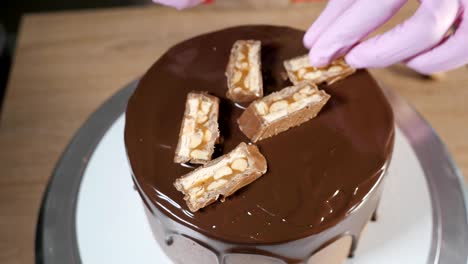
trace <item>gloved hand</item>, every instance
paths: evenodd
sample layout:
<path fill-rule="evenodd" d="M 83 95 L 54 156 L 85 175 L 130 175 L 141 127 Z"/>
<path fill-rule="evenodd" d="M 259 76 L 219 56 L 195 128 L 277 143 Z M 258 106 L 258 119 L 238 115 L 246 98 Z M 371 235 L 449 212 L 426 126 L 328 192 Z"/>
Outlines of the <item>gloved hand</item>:
<path fill-rule="evenodd" d="M 173 7 L 180 10 L 181 9 L 183 9 L 193 7 L 205 1 L 203 0 L 153 0 L 153 2 L 169 6 Z"/>
<path fill-rule="evenodd" d="M 419 8 L 411 18 L 389 31 L 359 43 L 366 36 L 388 20 L 405 4 L 407 0 L 330 0 L 326 8 L 304 36 L 304 45 L 310 49 L 309 57 L 313 66 L 323 66 L 327 64 L 333 59 L 347 54 L 344 59 L 352 66 L 356 68 L 375 67 L 383 67 L 403 61 L 410 67 L 421 73 L 427 74 L 452 69 L 468 63 L 468 9 L 468 0 L 422 0 Z M 452 26 L 456 26 L 456 31 L 450 36 L 445 35 Z"/>

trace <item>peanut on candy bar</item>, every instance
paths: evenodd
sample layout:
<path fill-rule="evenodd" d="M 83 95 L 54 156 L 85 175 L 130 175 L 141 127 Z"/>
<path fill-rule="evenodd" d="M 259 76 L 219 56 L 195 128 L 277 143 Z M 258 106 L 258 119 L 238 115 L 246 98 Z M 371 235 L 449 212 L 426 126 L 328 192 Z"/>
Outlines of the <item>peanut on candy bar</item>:
<path fill-rule="evenodd" d="M 194 212 L 216 201 L 220 196 L 222 201 L 229 196 L 241 188 L 249 184 L 267 172 L 267 165 L 266 160 L 255 145 L 248 145 L 244 143 L 240 143 L 236 148 L 229 153 L 209 162 L 193 171 L 177 179 L 174 184 L 175 188 L 184 194 L 184 198 L 190 210 Z"/>
<path fill-rule="evenodd" d="M 249 102 L 254 100 L 263 96 L 263 84 L 261 72 L 261 63 L 260 58 L 261 42 L 254 40 L 238 40 L 233 45 L 226 71 L 228 90 L 226 96 L 234 102 Z"/>
<path fill-rule="evenodd" d="M 177 163 L 191 162 L 192 163 L 203 164 L 210 160 L 214 150 L 214 146 L 219 136 L 218 123 L 219 101 L 217 97 L 201 92 L 192 92 L 187 95 L 184 115 L 179 135 L 179 139 L 174 160 Z"/>
<path fill-rule="evenodd" d="M 315 117 L 330 98 L 328 94 L 322 90 L 318 90 L 314 84 L 303 82 L 295 86 L 287 87 L 278 92 L 273 93 L 261 99 L 252 102 L 239 118 L 238 122 L 240 130 L 253 142 L 270 137 L 287 130 L 292 127 L 297 126 Z"/>
<path fill-rule="evenodd" d="M 324 67 L 317 68 L 310 65 L 308 55 L 297 57 L 290 60 L 285 61 L 284 65 L 287 71 L 290 81 L 295 85 L 303 81 L 307 81 L 315 84 L 319 84 L 325 82 L 329 85 L 347 77 L 355 72 L 355 69 L 350 67 L 344 60 L 345 59 L 341 58 L 331 62 L 328 66 Z"/>

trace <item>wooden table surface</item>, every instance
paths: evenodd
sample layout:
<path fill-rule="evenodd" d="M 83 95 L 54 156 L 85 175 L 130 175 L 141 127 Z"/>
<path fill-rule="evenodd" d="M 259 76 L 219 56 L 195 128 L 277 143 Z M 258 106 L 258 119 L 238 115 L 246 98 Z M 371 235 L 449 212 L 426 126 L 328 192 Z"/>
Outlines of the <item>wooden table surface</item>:
<path fill-rule="evenodd" d="M 142 75 L 145 71 L 167 48 L 184 39 L 206 32 L 234 25 L 254 23 L 290 25 L 299 28 L 306 29 L 323 8 L 323 3 L 277 8 L 271 7 L 255 10 L 248 8 L 203 7 L 188 11 L 179 12 L 165 8 L 154 7 L 25 15 L 22 22 L 15 57 L 1 119 L 0 128 L 0 263 L 33 263 L 35 228 L 43 192 L 57 160 L 74 133 L 92 112 L 109 97 L 129 82 Z M 468 109 L 466 101 L 468 97 L 468 76 L 467 67 L 453 71 L 440 81 L 423 80 L 400 65 L 384 69 L 373 70 L 374 75 L 381 81 L 394 89 L 416 107 L 438 132 L 448 147 L 462 171 L 468 174 Z M 412 4 L 401 10 L 397 17 L 383 27 L 388 28 L 412 14 L 416 7 Z"/>

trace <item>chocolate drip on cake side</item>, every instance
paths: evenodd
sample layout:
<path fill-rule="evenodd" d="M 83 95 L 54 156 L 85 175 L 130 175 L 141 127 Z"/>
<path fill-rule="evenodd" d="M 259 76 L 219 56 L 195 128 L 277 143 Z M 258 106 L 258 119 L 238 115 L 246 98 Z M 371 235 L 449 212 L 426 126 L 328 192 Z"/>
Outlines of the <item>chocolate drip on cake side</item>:
<path fill-rule="evenodd" d="M 146 73 L 128 104 L 125 132 L 125 142 L 137 189 L 145 202 L 152 228 L 162 229 L 164 239 L 168 236 L 189 238 L 214 252 L 215 261 L 224 260 L 233 253 L 245 253 L 275 257 L 290 263 L 305 263 L 309 256 L 331 241 L 345 235 L 353 236 L 354 246 L 361 232 L 377 206 L 382 188 L 382 180 L 391 155 L 393 143 L 393 116 L 389 105 L 379 87 L 367 71 L 360 70 L 347 78 L 329 86 L 320 85 L 332 97 L 316 118 L 276 136 L 260 141 L 257 145 L 268 161 L 268 172 L 256 181 L 235 193 L 224 202 L 217 202 L 194 213 L 189 211 L 181 193 L 173 187 L 174 180 L 192 170 L 173 162 L 186 96 L 190 91 L 206 91 L 220 98 L 219 125 L 222 139 L 215 152 L 214 158 L 230 151 L 241 142 L 249 142 L 235 123 L 243 110 L 225 97 L 227 86 L 224 73 L 232 44 L 239 39 L 256 39 L 262 42 L 262 71 L 265 96 L 292 84 L 285 77 L 283 61 L 307 53 L 302 46 L 303 31 L 285 27 L 263 26 L 242 26 L 202 35 L 183 42 L 169 49 Z"/>

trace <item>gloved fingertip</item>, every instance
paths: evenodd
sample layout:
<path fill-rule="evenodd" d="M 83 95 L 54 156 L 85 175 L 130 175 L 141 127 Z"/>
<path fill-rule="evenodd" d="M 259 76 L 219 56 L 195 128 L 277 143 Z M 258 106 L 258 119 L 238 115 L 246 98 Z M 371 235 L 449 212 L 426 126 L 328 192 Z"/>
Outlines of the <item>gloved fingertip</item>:
<path fill-rule="evenodd" d="M 437 70 L 431 68 L 431 66 L 429 66 L 422 64 L 416 63 L 411 60 L 406 62 L 405 61 L 405 65 L 410 68 L 419 73 L 425 75 L 429 75 L 437 72 Z"/>
<path fill-rule="evenodd" d="M 358 59 L 360 58 L 356 56 L 355 53 L 351 52 L 345 56 L 345 60 L 347 64 L 351 66 L 353 68 L 359 69 L 360 68 L 364 68 L 362 62 L 362 60 Z"/>
<path fill-rule="evenodd" d="M 321 53 L 317 52 L 311 50 L 309 53 L 309 61 L 312 66 L 317 67 L 323 67 L 329 64 L 330 62 L 330 58 L 318 55 L 316 55 Z"/>
<path fill-rule="evenodd" d="M 311 49 L 312 45 L 313 47 L 313 41 L 314 43 L 313 38 L 314 40 L 313 34 L 310 29 L 305 33 L 305 34 L 303 38 L 303 43 L 304 47 L 308 48 L 306 49 Z"/>

